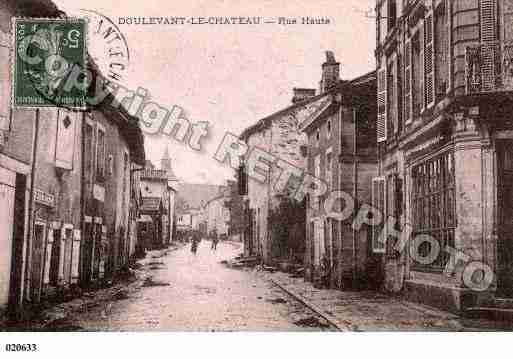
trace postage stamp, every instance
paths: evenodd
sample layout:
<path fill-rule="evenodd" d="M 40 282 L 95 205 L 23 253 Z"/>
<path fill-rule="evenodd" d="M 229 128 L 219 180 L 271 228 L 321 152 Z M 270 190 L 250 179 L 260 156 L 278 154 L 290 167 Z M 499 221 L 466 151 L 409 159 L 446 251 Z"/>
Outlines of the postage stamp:
<path fill-rule="evenodd" d="M 84 88 L 74 87 L 70 89 L 64 89 L 65 81 L 74 68 L 84 69 L 87 61 L 87 20 L 80 18 L 58 18 L 54 19 L 44 18 L 13 18 L 13 45 L 14 51 L 12 71 L 12 106 L 17 107 L 45 107 L 62 106 L 79 109 L 85 107 L 86 92 Z"/>

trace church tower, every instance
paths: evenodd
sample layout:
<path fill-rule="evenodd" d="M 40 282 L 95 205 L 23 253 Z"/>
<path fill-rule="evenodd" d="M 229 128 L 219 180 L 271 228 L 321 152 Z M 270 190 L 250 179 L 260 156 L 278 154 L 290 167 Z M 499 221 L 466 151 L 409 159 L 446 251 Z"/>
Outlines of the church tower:
<path fill-rule="evenodd" d="M 168 147 L 166 145 L 166 147 L 165 151 L 161 160 L 161 169 L 166 171 L 167 173 L 168 180 L 177 180 L 177 179 L 172 168 L 172 161 L 170 156 Z"/>

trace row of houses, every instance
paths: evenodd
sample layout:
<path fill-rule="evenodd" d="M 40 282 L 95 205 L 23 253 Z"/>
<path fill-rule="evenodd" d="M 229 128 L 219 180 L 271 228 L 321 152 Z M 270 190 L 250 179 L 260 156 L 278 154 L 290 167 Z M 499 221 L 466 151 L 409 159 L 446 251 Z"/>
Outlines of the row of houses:
<path fill-rule="evenodd" d="M 319 89 L 294 89 L 292 105 L 260 120 L 239 136 L 251 149 L 257 147 L 323 181 L 328 190 L 326 195 L 307 195 L 302 203 L 288 194 L 298 188 L 299 180 L 280 192 L 273 185 L 282 169 L 269 165 L 265 181 L 247 180 L 249 156 L 243 158 L 238 178 L 244 213 L 243 239 L 245 256 L 260 256 L 264 262 L 292 261 L 302 263 L 306 280 L 340 289 L 370 287 L 403 294 L 409 299 L 456 311 L 487 304 L 492 306 L 500 298 L 510 298 L 513 293 L 513 248 L 511 244 L 513 216 L 511 196 L 513 140 L 512 113 L 512 58 L 513 0 L 376 0 L 376 70 L 354 79 L 340 79 L 340 65 L 329 51 L 323 64 Z M 356 205 L 349 219 L 339 220 L 325 211 L 329 193 L 337 190 L 349 194 Z M 363 204 L 369 204 L 383 219 L 392 218 L 390 222 L 367 221 L 361 227 L 353 224 Z M 435 241 L 421 244 L 415 253 L 398 245 L 401 238 L 413 239 L 425 234 Z M 485 287 L 476 289 L 473 285 L 488 276 L 488 268 L 493 271 L 493 280 Z M 434 252 L 438 254 L 429 261 L 417 260 Z M 341 202 L 329 203 L 336 210 L 344 209 Z"/>
<path fill-rule="evenodd" d="M 227 239 L 240 240 L 240 233 L 237 229 L 235 210 L 236 203 L 233 196 L 238 195 L 238 190 L 236 181 L 228 181 L 226 186 L 218 186 L 204 185 L 215 188 L 214 192 L 209 193 L 207 198 L 202 199 L 199 203 L 197 207 L 186 207 L 179 211 L 177 225 L 178 229 L 186 233 L 192 231 L 199 231 L 203 236 L 212 238 L 215 237 Z M 203 186 L 198 183 L 197 187 Z"/>
<path fill-rule="evenodd" d="M 172 166 L 172 161 L 167 146 L 160 162 L 160 169 L 158 169 L 148 160 L 143 168 L 137 171 L 137 176 L 140 186 L 142 200 L 138 230 L 141 248 L 150 248 L 154 249 L 169 245 L 176 231 L 176 219 L 175 208 L 176 198 L 179 187 L 179 180 L 175 175 Z"/>
<path fill-rule="evenodd" d="M 137 121 L 122 106 L 116 109 L 103 105 L 93 107 L 83 111 L 73 111 L 60 107 L 12 108 L 10 101 L 11 84 L 10 61 L 13 51 L 11 20 L 12 16 L 58 18 L 66 17 L 50 0 L 32 0 L 14 1 L 0 1 L 0 128 L 0 206 L 3 212 L 0 218 L 0 312 L 18 313 L 26 307 L 38 303 L 44 298 L 75 288 L 87 288 L 109 280 L 126 267 L 138 248 L 148 248 L 147 244 L 138 237 L 142 214 L 153 215 L 148 208 L 148 193 L 143 192 L 153 179 L 151 169 L 145 169 L 144 138 Z M 165 172 L 166 195 L 160 193 L 159 208 L 159 224 L 162 235 L 161 244 L 169 243 L 172 233 L 173 203 L 171 194 L 174 187 Z M 98 75 L 94 62 L 90 60 L 91 69 Z"/>

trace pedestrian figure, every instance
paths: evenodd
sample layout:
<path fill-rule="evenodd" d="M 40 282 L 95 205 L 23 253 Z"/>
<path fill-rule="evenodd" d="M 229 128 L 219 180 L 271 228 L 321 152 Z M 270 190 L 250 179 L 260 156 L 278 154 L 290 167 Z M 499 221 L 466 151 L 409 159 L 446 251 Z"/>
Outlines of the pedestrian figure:
<path fill-rule="evenodd" d="M 218 242 L 219 241 L 216 235 L 212 240 L 212 243 L 211 250 L 216 251 Z"/>
<path fill-rule="evenodd" d="M 197 250 L 200 240 L 198 233 L 194 232 L 193 232 L 191 236 L 191 252 L 195 254 L 196 254 Z"/>

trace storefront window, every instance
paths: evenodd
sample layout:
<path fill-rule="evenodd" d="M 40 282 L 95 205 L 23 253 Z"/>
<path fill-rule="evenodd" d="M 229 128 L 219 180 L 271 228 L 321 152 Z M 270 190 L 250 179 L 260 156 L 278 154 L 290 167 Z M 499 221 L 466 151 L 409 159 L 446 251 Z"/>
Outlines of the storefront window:
<path fill-rule="evenodd" d="M 421 266 L 417 263 L 413 263 L 415 267 L 438 270 L 444 268 L 449 258 L 448 254 L 443 249 L 447 246 L 454 247 L 454 230 L 456 225 L 455 206 L 455 189 L 453 153 L 447 152 L 416 166 L 412 170 L 412 202 L 413 222 L 414 226 L 413 231 L 414 236 L 422 234 L 429 235 L 439 242 L 441 250 L 440 254 L 433 263 Z M 420 255 L 426 255 L 430 252 L 429 242 L 425 242 L 419 249 Z"/>

